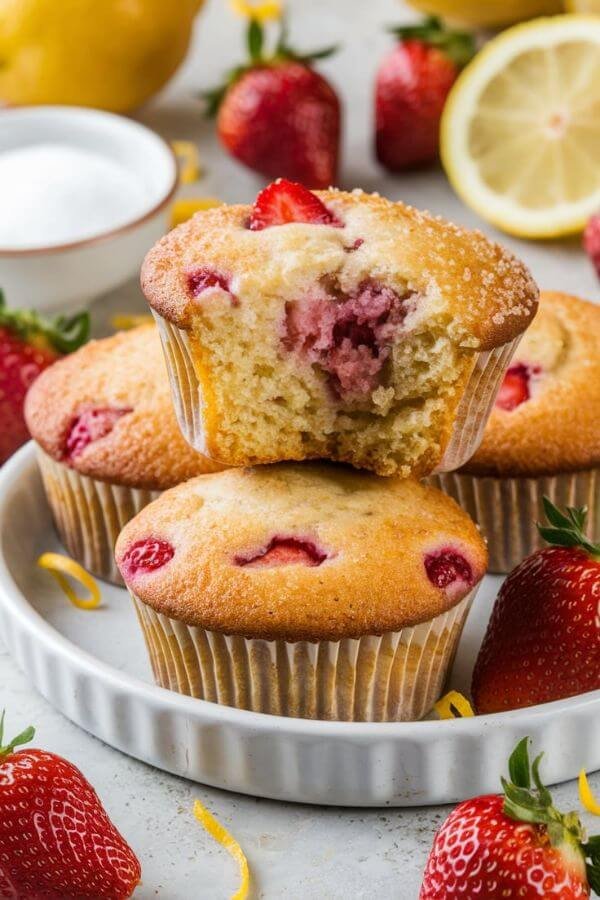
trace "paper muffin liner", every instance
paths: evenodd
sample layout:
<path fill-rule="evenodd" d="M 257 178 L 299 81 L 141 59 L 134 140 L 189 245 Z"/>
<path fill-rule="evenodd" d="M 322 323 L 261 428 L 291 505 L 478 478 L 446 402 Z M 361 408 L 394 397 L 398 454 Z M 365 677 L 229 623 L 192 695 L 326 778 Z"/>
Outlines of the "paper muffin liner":
<path fill-rule="evenodd" d="M 517 566 L 524 558 L 546 544 L 539 536 L 536 523 L 544 519 L 542 499 L 546 495 L 557 506 L 587 506 L 589 511 L 587 527 L 590 535 L 596 539 L 600 536 L 600 468 L 535 478 L 516 477 L 510 478 L 481 477 L 455 472 L 431 476 L 427 481 L 448 494 L 477 522 L 483 535 L 488 540 L 489 558 L 489 571 L 495 573 L 507 573 Z"/>
<path fill-rule="evenodd" d="M 460 467 L 474 454 L 482 440 L 485 427 L 508 365 L 521 339 L 521 334 L 513 340 L 490 351 L 477 353 L 473 370 L 455 414 L 453 430 L 442 459 L 434 471 L 440 473 L 452 471 Z"/>
<path fill-rule="evenodd" d="M 344 721 L 396 721 L 420 719 L 429 712 L 442 692 L 470 606 L 476 593 L 475 588 L 455 607 L 430 621 L 398 631 L 352 639 L 319 642 L 252 639 L 226 635 L 186 625 L 153 610 L 131 593 L 146 643 L 155 679 L 160 686 L 194 697 L 242 709 L 283 716 Z"/>
<path fill-rule="evenodd" d="M 114 549 L 117 538 L 123 527 L 144 507 L 159 496 L 159 491 L 144 490 L 103 482 L 80 474 L 73 469 L 54 460 L 38 448 L 38 459 L 46 494 L 61 541 L 71 556 L 87 570 L 96 576 L 117 585 L 124 584 L 114 558 Z"/>
<path fill-rule="evenodd" d="M 504 374 L 521 336 L 491 351 L 477 353 L 474 367 L 462 398 L 457 408 L 453 430 L 441 461 L 435 471 L 444 472 L 458 468 L 472 456 L 481 442 L 484 429 Z M 187 332 L 175 326 L 153 311 L 162 341 L 178 422 L 185 439 L 199 452 L 208 455 L 203 428 L 203 393 L 195 372 Z"/>

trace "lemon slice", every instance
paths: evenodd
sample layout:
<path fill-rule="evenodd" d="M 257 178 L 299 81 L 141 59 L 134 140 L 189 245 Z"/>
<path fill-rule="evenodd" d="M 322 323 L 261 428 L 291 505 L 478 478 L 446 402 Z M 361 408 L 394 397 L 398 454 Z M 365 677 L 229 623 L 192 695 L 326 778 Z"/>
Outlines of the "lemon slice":
<path fill-rule="evenodd" d="M 463 200 L 484 218 L 513 235 L 536 238 L 559 237 L 582 230 L 588 217 L 600 207 L 600 16 L 564 15 L 535 20 L 509 29 L 491 41 L 462 72 L 449 96 L 441 122 L 441 158 L 451 183 Z"/>

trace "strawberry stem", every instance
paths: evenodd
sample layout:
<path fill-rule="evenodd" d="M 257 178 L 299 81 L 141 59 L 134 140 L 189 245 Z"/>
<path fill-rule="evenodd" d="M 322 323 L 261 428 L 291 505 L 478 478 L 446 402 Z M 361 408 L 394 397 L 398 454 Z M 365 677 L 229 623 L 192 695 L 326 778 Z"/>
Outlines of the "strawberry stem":
<path fill-rule="evenodd" d="M 587 507 L 566 507 L 566 513 L 561 512 L 550 500 L 547 496 L 543 496 L 543 503 L 544 510 L 549 526 L 537 523 L 538 530 L 542 538 L 551 545 L 566 547 L 579 547 L 583 549 L 595 558 L 600 560 L 600 544 L 595 544 L 587 538 L 584 530 L 588 511 Z"/>
<path fill-rule="evenodd" d="M 7 309 L 4 293 L 0 288 L 0 327 L 6 328 L 26 342 L 35 337 L 42 337 L 50 347 L 62 354 L 71 352 L 75 350 L 88 340 L 90 329 L 90 317 L 88 312 L 82 312 L 69 317 L 63 316 L 58 316 L 51 320 L 47 320 L 33 310 L 23 309 Z"/>
<path fill-rule="evenodd" d="M 209 118 L 215 116 L 229 89 L 235 83 L 245 74 L 255 68 L 273 66 L 287 61 L 291 61 L 308 66 L 314 61 L 324 59 L 335 53 L 338 48 L 334 45 L 325 47 L 311 52 L 299 53 L 288 44 L 288 31 L 286 19 L 282 17 L 279 23 L 279 34 L 274 48 L 271 53 L 265 53 L 265 33 L 261 24 L 255 19 L 249 19 L 246 37 L 249 59 L 244 63 L 233 68 L 226 73 L 223 83 L 214 88 L 204 92 L 201 95 L 205 102 L 205 113 Z"/>
<path fill-rule="evenodd" d="M 35 734 L 35 729 L 31 726 L 26 729 L 18 735 L 8 744 L 4 746 L 2 744 L 4 731 L 5 713 L 5 709 L 0 716 L 0 758 L 10 755 L 16 747 L 30 742 L 33 738 Z"/>
<path fill-rule="evenodd" d="M 420 24 L 391 27 L 389 31 L 394 34 L 401 41 L 417 41 L 439 49 L 445 53 L 457 67 L 462 68 L 468 63 L 475 54 L 476 47 L 473 35 L 467 32 L 452 30 L 446 27 L 438 17 L 430 16 L 423 20 Z"/>

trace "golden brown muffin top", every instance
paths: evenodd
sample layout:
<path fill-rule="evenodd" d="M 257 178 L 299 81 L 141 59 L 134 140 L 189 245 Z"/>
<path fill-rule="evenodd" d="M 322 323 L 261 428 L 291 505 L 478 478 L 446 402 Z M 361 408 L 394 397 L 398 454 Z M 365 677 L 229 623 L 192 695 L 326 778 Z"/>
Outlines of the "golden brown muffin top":
<path fill-rule="evenodd" d="M 502 408 L 502 390 L 486 427 L 481 446 L 462 471 L 477 475 L 538 477 L 600 466 L 600 306 L 564 293 L 544 291 L 540 298 L 539 312 L 518 347 L 505 380 L 505 390 L 509 389 L 509 379 L 514 379 L 515 398 L 519 399 L 519 378 L 523 379 L 520 402 L 512 409 Z"/>
<path fill-rule="evenodd" d="M 187 624 L 219 632 L 253 638 L 320 641 L 383 633 L 431 619 L 457 604 L 481 580 L 487 565 L 487 549 L 473 522 L 447 495 L 412 480 L 387 479 L 341 466 L 291 463 L 232 470 L 196 478 L 163 494 L 126 525 L 117 542 L 116 559 L 128 587 L 144 603 L 160 613 Z"/>
<path fill-rule="evenodd" d="M 107 338 L 91 342 L 46 370 L 36 380 L 27 394 L 25 410 L 26 421 L 33 438 L 49 456 L 74 468 L 81 474 L 100 480 L 136 488 L 163 490 L 202 473 L 216 471 L 222 468 L 191 448 L 180 433 L 172 404 L 165 364 L 157 328 L 149 324 Z"/>
<path fill-rule="evenodd" d="M 182 329 L 190 328 L 196 302 L 189 287 L 189 275 L 202 266 L 220 275 L 239 302 L 264 294 L 296 299 L 322 278 L 335 275 L 343 291 L 346 284 L 349 290 L 368 279 L 375 279 L 398 291 L 409 290 L 419 293 L 431 308 L 447 311 L 449 335 L 457 344 L 485 351 L 510 341 L 525 329 L 536 311 L 538 290 L 524 264 L 479 232 L 466 230 L 426 213 L 373 194 L 329 190 L 315 193 L 342 223 L 342 227 L 317 224 L 290 223 L 253 231 L 247 227 L 251 206 L 224 206 L 201 212 L 162 238 L 148 254 L 142 269 L 142 286 L 149 303 L 158 313 Z"/>

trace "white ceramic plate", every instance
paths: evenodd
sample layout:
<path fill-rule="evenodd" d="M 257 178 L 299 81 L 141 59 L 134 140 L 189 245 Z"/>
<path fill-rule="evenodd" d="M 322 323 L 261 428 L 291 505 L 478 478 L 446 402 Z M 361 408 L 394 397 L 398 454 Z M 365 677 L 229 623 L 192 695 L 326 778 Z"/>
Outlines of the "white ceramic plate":
<path fill-rule="evenodd" d="M 378 724 L 327 722 L 285 718 L 238 710 L 183 696 L 155 686 L 126 590 L 103 586 L 104 607 L 94 612 L 79 611 L 70 605 L 49 574 L 36 568 L 34 559 L 43 551 L 60 549 L 45 500 L 31 445 L 25 446 L 0 472 L 0 617 L 6 641 L 15 659 L 41 693 L 70 719 L 116 748 L 163 769 L 211 785 L 260 796 L 312 803 L 367 806 L 406 806 L 445 803 L 496 790 L 510 751 L 521 736 L 531 735 L 537 749 L 546 749 L 545 774 L 550 783 L 574 778 L 582 765 L 589 771 L 600 768 L 600 692 L 515 712 L 460 720 Z M 488 577 L 480 592 L 465 630 L 450 685 L 466 691 L 470 671 L 500 579 Z"/>

